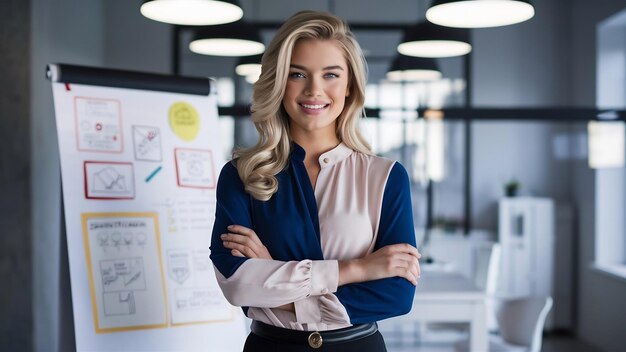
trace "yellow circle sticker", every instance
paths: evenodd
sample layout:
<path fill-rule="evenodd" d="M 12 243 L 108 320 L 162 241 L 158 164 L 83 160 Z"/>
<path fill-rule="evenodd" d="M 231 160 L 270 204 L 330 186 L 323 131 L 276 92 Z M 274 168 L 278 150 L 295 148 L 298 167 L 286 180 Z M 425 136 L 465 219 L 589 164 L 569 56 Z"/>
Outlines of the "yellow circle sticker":
<path fill-rule="evenodd" d="M 200 129 L 200 122 L 198 113 L 193 106 L 185 102 L 176 102 L 169 108 L 169 119 L 170 127 L 175 134 L 180 138 L 186 141 L 191 141 L 195 139 Z"/>

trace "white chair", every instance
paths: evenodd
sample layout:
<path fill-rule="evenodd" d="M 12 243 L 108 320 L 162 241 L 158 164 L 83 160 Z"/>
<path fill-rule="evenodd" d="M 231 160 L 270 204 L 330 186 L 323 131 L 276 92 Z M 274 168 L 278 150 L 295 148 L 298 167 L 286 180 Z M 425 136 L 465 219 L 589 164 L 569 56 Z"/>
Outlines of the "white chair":
<path fill-rule="evenodd" d="M 489 352 L 501 352 L 505 351 L 510 352 L 541 352 L 542 334 L 546 317 L 552 306 L 553 302 L 552 297 L 547 297 L 528 297 L 506 300 L 502 301 L 496 313 L 496 317 L 500 331 L 500 336 L 490 336 L 489 347 Z M 469 351 L 469 340 L 466 339 L 455 343 L 455 351 Z M 470 351 L 473 352 L 485 352 L 483 351 Z"/>
<path fill-rule="evenodd" d="M 489 331 L 497 331 L 498 326 L 495 317 L 495 310 L 494 306 L 496 302 L 496 294 L 500 274 L 501 260 L 501 246 L 498 242 L 492 245 L 487 272 L 487 276 L 485 284 L 487 319 L 487 324 Z"/>

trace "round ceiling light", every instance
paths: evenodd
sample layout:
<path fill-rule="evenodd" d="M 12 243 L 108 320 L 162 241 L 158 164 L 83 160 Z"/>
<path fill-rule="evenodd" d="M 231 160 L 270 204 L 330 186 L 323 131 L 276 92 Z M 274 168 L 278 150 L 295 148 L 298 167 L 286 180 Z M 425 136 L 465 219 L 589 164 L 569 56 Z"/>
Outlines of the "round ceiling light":
<path fill-rule="evenodd" d="M 403 39 L 397 48 L 398 52 L 404 55 L 410 56 L 434 58 L 458 56 L 468 54 L 471 50 L 471 46 L 469 42 L 469 34 L 466 29 L 462 29 L 445 27 L 426 22 L 422 22 L 408 28 L 405 32 Z"/>
<path fill-rule="evenodd" d="M 443 26 L 461 28 L 481 28 L 503 26 L 519 23 L 527 20 L 533 17 L 535 12 L 531 3 L 527 0 L 434 0 L 426 13 L 426 18 L 431 22 Z"/>
<path fill-rule="evenodd" d="M 431 58 L 426 58 L 414 57 L 402 55 L 398 55 L 394 60 L 389 71 L 386 74 L 387 79 L 391 81 L 433 81 L 441 78 L 442 74 L 439 70 L 435 59 Z"/>
<path fill-rule="evenodd" d="M 140 8 L 140 12 L 146 17 L 156 21 L 173 24 L 182 25 L 212 25 L 228 23 L 237 21 L 243 17 L 243 11 L 236 1 L 196 0 L 149 0 L 144 2 Z"/>
<path fill-rule="evenodd" d="M 236 73 L 241 76 L 256 75 L 260 75 L 261 69 L 261 63 L 262 55 L 256 55 L 252 56 L 242 57 L 239 60 L 237 65 L 235 69 Z"/>
<path fill-rule="evenodd" d="M 194 38 L 189 45 L 190 50 L 195 53 L 206 55 L 221 56 L 249 56 L 263 53 L 265 46 L 262 41 L 256 27 L 244 22 L 239 22 L 206 27 L 196 30 Z"/>

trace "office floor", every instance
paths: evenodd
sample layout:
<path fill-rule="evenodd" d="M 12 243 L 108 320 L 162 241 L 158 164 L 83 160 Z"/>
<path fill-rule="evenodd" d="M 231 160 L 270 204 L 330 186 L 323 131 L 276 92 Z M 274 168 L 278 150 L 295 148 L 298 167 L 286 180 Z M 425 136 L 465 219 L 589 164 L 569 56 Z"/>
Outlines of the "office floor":
<path fill-rule="evenodd" d="M 548 334 L 544 336 L 542 347 L 542 352 L 602 352 L 602 351 L 592 347 L 571 336 L 562 334 Z M 388 352 L 454 352 L 453 342 L 438 341 L 434 342 L 425 342 L 421 343 L 416 341 L 398 341 L 392 338 L 386 339 Z"/>

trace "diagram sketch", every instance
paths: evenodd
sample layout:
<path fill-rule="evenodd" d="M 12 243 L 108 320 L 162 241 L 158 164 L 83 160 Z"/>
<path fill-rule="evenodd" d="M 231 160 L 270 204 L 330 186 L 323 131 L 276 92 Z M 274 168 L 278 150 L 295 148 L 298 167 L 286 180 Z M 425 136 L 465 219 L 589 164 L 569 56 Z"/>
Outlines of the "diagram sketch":
<path fill-rule="evenodd" d="M 136 125 L 132 127 L 133 131 L 132 135 L 133 139 L 135 158 L 136 160 L 149 161 L 162 161 L 161 136 L 159 128 L 151 126 L 140 126 Z"/>
<path fill-rule="evenodd" d="M 125 258 L 109 260 L 104 260 L 100 262 L 100 270 L 103 286 L 103 290 L 106 292 L 133 290 L 145 290 L 146 288 L 144 276 L 145 276 L 144 271 L 143 259 L 139 257 L 137 258 Z"/>
<path fill-rule="evenodd" d="M 169 276 L 172 280 L 180 285 L 184 284 L 191 274 L 189 253 L 184 250 L 169 250 L 167 255 L 168 259 L 168 272 Z"/>
<path fill-rule="evenodd" d="M 90 283 L 94 307 L 94 311 L 98 313 L 95 319 L 96 332 L 106 332 L 112 329 L 138 327 L 152 327 L 165 326 L 167 322 L 167 303 L 157 213 L 83 213 L 82 220 Z"/>
<path fill-rule="evenodd" d="M 105 162 L 85 161 L 84 166 L 85 171 L 86 193 L 86 198 L 91 199 L 133 199 L 135 195 L 134 184 L 134 175 L 132 163 L 112 162 Z"/>
<path fill-rule="evenodd" d="M 213 164 L 212 153 L 210 150 L 204 150 L 179 148 L 175 150 L 175 155 L 178 183 L 179 187 L 185 187 L 211 189 L 215 187 L 215 172 Z"/>
<path fill-rule="evenodd" d="M 128 192 L 127 182 L 124 176 L 120 174 L 117 170 L 111 167 L 107 167 L 99 171 L 94 174 L 94 181 L 92 185 L 92 192 L 101 192 L 120 193 L 124 193 Z"/>
<path fill-rule="evenodd" d="M 78 150 L 82 151 L 105 152 L 119 153 L 123 151 L 121 106 L 119 101 L 113 100 L 94 98 L 76 97 L 74 102 L 75 108 L 75 117 L 77 129 L 77 134 Z"/>
<path fill-rule="evenodd" d="M 121 292 L 103 293 L 103 297 L 104 315 L 107 316 L 130 315 L 136 313 L 134 296 L 132 291 L 123 291 Z"/>

